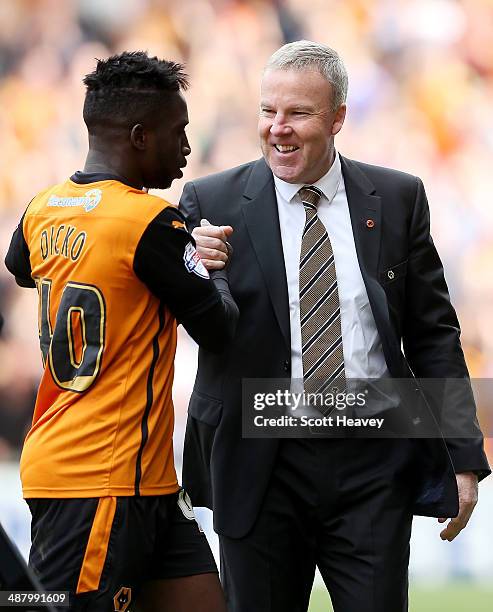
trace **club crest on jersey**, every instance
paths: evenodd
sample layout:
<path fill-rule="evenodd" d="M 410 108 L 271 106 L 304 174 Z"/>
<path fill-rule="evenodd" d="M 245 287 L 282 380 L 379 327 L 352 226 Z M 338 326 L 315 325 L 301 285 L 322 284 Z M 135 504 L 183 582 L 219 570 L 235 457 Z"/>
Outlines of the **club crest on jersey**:
<path fill-rule="evenodd" d="M 54 195 L 50 196 L 47 206 L 55 207 L 83 207 L 86 213 L 92 210 L 100 203 L 102 197 L 102 193 L 101 189 L 90 189 L 83 196 L 65 197 L 61 197 Z"/>
<path fill-rule="evenodd" d="M 183 258 L 186 268 L 189 273 L 193 273 L 202 278 L 210 278 L 207 270 L 203 264 L 198 253 L 195 248 L 191 242 L 186 245 Z"/>
<path fill-rule="evenodd" d="M 127 611 L 132 600 L 132 589 L 129 587 L 121 587 L 119 591 L 115 595 L 113 599 L 114 607 L 114 612 L 125 612 Z"/>

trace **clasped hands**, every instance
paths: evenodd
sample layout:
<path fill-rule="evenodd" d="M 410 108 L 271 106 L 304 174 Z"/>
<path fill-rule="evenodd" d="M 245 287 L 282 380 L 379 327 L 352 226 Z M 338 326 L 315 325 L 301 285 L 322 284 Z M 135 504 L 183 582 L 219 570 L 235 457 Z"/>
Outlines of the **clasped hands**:
<path fill-rule="evenodd" d="M 196 249 L 205 267 L 210 271 L 223 269 L 228 262 L 232 252 L 232 248 L 227 241 L 234 231 L 231 226 L 219 226 L 211 225 L 206 219 L 202 219 L 201 224 L 192 231 L 192 235 L 196 243 Z"/>

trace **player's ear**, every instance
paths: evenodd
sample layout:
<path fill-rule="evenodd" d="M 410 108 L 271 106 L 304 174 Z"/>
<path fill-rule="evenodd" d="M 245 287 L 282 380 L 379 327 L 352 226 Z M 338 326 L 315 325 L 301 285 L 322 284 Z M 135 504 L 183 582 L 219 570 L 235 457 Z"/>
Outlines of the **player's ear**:
<path fill-rule="evenodd" d="M 145 130 L 142 124 L 137 124 L 132 127 L 130 134 L 130 139 L 131 143 L 136 149 L 141 150 L 145 150 L 147 142 L 147 135 Z"/>

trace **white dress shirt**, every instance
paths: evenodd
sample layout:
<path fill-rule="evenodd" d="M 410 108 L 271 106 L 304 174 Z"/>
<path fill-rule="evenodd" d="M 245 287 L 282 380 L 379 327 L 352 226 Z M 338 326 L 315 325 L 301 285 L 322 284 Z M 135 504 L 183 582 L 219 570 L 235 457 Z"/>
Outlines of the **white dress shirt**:
<path fill-rule="evenodd" d="M 358 262 L 340 159 L 336 151 L 335 159 L 329 171 L 318 181 L 313 184 L 324 194 L 318 206 L 318 215 L 325 227 L 329 236 L 334 255 L 340 305 L 345 374 L 347 379 L 379 378 L 389 376 L 379 337 Z M 303 380 L 302 348 L 299 301 L 299 265 L 302 235 L 306 217 L 304 208 L 298 193 L 303 184 L 289 184 L 274 176 L 276 194 L 285 264 L 290 308 L 292 380 Z"/>

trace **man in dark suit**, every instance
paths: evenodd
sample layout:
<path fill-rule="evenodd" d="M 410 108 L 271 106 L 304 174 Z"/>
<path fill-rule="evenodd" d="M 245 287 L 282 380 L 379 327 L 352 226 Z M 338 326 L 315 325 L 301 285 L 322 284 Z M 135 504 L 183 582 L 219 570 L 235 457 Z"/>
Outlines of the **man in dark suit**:
<path fill-rule="evenodd" d="M 301 380 L 312 390 L 317 379 L 329 384 L 354 379 L 468 378 L 459 338 L 459 325 L 449 298 L 442 266 L 430 236 L 428 204 L 421 180 L 403 173 L 350 160 L 334 151 L 334 137 L 344 124 L 347 75 L 338 53 L 323 45 L 300 41 L 283 46 L 269 59 L 262 81 L 259 133 L 264 158 L 185 185 L 181 203 L 205 265 L 211 269 L 223 268 L 229 249 L 221 226 L 233 226 L 233 256 L 228 266 L 231 291 L 239 307 L 240 318 L 234 343 L 219 356 L 200 349 L 198 373 L 190 402 L 184 454 L 184 483 L 195 505 L 211 506 L 220 540 L 223 583 L 233 612 L 291 612 L 307 610 L 316 565 L 320 570 L 337 612 L 396 612 L 407 610 L 407 574 L 412 514 L 451 518 L 440 537 L 451 541 L 466 524 L 477 501 L 477 481 L 489 473 L 473 402 L 459 406 L 461 422 L 467 422 L 472 435 L 454 439 L 337 439 L 258 439 L 242 436 L 242 392 L 242 380 L 256 378 Z M 424 403 L 420 390 L 415 405 Z"/>

